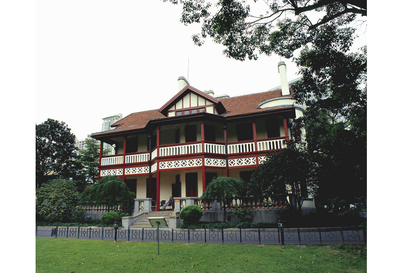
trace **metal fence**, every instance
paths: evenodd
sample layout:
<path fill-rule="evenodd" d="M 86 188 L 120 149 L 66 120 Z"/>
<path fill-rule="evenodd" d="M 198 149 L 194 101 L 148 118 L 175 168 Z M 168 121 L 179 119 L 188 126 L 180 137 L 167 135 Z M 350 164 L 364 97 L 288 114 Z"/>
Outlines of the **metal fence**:
<path fill-rule="evenodd" d="M 235 243 L 258 244 L 344 244 L 366 244 L 366 229 L 344 227 L 326 228 L 253 228 L 231 229 L 176 229 L 160 228 L 159 238 L 160 242 L 210 243 Z M 120 228 L 115 231 L 114 228 L 88 227 L 36 227 L 36 237 L 49 237 L 85 239 L 114 240 L 116 235 L 117 240 L 128 241 L 157 241 L 157 229 L 153 228 L 130 228 L 126 229 Z"/>

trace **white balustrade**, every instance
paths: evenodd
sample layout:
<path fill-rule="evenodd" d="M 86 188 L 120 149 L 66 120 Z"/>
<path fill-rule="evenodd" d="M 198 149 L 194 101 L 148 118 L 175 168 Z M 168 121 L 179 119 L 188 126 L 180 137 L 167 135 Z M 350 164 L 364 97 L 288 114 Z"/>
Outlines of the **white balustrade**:
<path fill-rule="evenodd" d="M 283 137 L 282 139 L 278 139 L 262 141 L 259 141 L 257 144 L 258 151 L 264 151 L 281 149 L 286 148 L 286 144 L 284 142 L 285 139 Z"/>
<path fill-rule="evenodd" d="M 157 148 L 151 153 L 151 158 L 154 159 L 157 157 L 157 149 L 159 149 L 159 156 L 161 157 L 183 155 L 198 154 L 203 152 L 201 143 L 197 143 L 193 144 L 183 145 L 165 146 Z M 263 151 L 277 150 L 286 148 L 285 138 L 271 140 L 257 141 L 257 151 Z M 228 154 L 238 154 L 255 152 L 255 142 L 242 142 L 244 143 L 227 144 Z M 131 154 L 125 156 L 125 164 L 140 163 L 149 161 L 149 153 L 141 153 L 139 154 Z M 225 145 L 213 143 L 204 143 L 205 153 L 212 154 L 217 154 L 221 155 L 225 154 Z M 106 166 L 122 164 L 124 163 L 124 155 L 119 155 L 117 156 L 109 156 L 101 158 L 101 166 Z"/>
<path fill-rule="evenodd" d="M 154 159 L 157 157 L 157 148 L 155 149 L 154 150 L 151 154 L 151 158 Z"/>
<path fill-rule="evenodd" d="M 222 144 L 217 144 L 205 143 L 205 153 L 216 154 L 225 154 L 225 146 Z"/>
<path fill-rule="evenodd" d="M 161 147 L 160 150 L 160 154 L 159 152 L 160 157 L 169 156 L 184 155 L 188 154 L 192 154 L 201 153 L 202 151 L 202 146 L 199 142 L 195 144 L 184 145 L 165 147 Z"/>
<path fill-rule="evenodd" d="M 125 163 L 129 164 L 131 163 L 148 162 L 149 158 L 149 154 L 147 153 L 141 153 L 143 154 L 139 154 L 127 155 L 125 157 Z"/>
<path fill-rule="evenodd" d="M 123 156 L 114 156 L 110 157 L 102 157 L 101 160 L 101 166 L 113 165 L 122 164 L 123 164 Z"/>
<path fill-rule="evenodd" d="M 255 147 L 254 142 L 248 142 L 244 143 L 228 144 L 228 154 L 244 153 L 253 152 L 255 151 Z"/>

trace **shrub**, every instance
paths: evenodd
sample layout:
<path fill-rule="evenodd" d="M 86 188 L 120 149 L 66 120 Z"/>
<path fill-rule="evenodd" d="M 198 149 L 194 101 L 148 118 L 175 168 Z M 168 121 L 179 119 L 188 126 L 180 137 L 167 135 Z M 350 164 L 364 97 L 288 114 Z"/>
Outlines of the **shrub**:
<path fill-rule="evenodd" d="M 203 215 L 203 211 L 199 206 L 195 205 L 190 205 L 186 207 L 182 209 L 182 210 L 180 213 L 180 217 L 186 225 L 197 224 L 202 216 Z"/>
<path fill-rule="evenodd" d="M 114 224 L 115 221 L 119 222 L 121 221 L 121 217 L 115 212 L 106 212 L 101 218 L 101 223 L 106 225 L 110 225 Z"/>
<path fill-rule="evenodd" d="M 241 209 L 237 210 L 233 210 L 232 213 L 235 216 L 240 219 L 241 222 L 252 222 L 255 214 L 253 210 L 247 209 Z"/>

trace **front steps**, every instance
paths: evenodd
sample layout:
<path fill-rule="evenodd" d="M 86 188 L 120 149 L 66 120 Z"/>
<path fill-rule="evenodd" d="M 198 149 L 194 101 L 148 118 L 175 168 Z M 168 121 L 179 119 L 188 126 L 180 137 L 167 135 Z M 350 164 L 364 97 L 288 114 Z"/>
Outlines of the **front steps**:
<path fill-rule="evenodd" d="M 168 226 L 170 226 L 169 223 L 170 217 L 176 217 L 176 212 L 172 211 L 154 211 L 147 214 L 147 215 L 142 217 L 136 222 L 131 225 L 130 224 L 130 228 L 150 228 L 152 227 L 148 219 L 148 217 L 165 217 Z"/>

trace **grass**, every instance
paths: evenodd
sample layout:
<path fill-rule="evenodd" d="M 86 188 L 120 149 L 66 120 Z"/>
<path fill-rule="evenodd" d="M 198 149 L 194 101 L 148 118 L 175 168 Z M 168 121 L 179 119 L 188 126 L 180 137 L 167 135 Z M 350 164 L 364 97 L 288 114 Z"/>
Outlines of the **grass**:
<path fill-rule="evenodd" d="M 366 272 L 366 246 L 343 246 L 339 245 L 321 246 L 310 245 L 306 246 L 287 245 L 283 248 L 279 245 L 212 244 L 197 243 L 193 244 L 177 243 L 160 243 L 160 255 L 157 255 L 157 243 L 147 242 L 131 242 L 100 240 L 49 238 L 38 238 L 36 240 L 36 272 L 156 272 L 332 272 Z"/>

